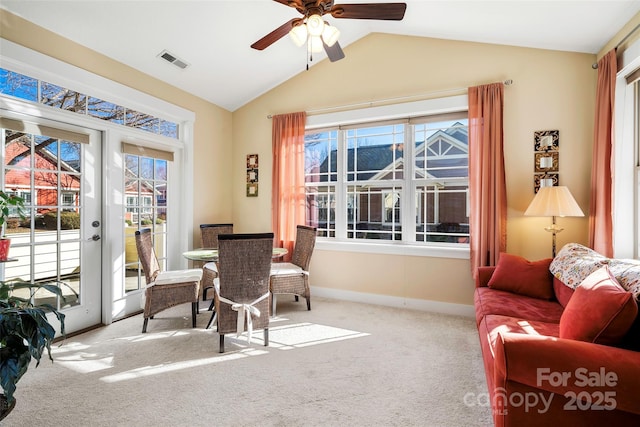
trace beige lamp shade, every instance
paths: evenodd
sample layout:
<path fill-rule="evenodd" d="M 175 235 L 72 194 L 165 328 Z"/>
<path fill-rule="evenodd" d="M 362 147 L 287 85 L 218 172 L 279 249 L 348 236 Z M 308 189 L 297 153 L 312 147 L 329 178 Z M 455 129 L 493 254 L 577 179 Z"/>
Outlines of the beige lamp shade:
<path fill-rule="evenodd" d="M 584 214 L 566 186 L 542 186 L 523 215 L 528 216 L 539 216 L 544 217 L 561 216 L 584 216 Z"/>

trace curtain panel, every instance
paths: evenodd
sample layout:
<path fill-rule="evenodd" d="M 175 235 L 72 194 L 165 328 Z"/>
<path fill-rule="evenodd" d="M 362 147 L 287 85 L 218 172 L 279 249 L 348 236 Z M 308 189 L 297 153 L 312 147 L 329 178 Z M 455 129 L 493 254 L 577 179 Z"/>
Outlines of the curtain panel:
<path fill-rule="evenodd" d="M 287 249 L 288 253 L 284 260 L 289 261 L 293 252 L 297 225 L 306 225 L 305 210 L 306 203 L 304 179 L 305 175 L 304 166 L 304 143 L 306 119 L 306 112 L 299 112 L 289 114 L 277 115 L 272 118 L 273 167 L 272 176 L 272 223 L 274 235 L 274 244 Z"/>
<path fill-rule="evenodd" d="M 615 93 L 617 66 L 616 50 L 612 49 L 598 61 L 598 71 L 596 95 L 596 108 L 594 124 L 594 136 L 591 181 L 590 194 L 591 198 L 589 224 L 589 246 L 596 251 L 607 257 L 613 257 L 613 237 L 612 198 L 613 186 L 612 149 L 614 142 L 613 134 Z"/>
<path fill-rule="evenodd" d="M 469 106 L 469 180 L 470 202 L 470 240 L 471 270 L 474 280 L 477 276 L 477 267 L 496 265 L 501 251 L 506 251 L 506 228 L 507 210 L 506 187 L 503 144 L 503 107 L 504 83 L 494 83 L 468 88 Z"/>

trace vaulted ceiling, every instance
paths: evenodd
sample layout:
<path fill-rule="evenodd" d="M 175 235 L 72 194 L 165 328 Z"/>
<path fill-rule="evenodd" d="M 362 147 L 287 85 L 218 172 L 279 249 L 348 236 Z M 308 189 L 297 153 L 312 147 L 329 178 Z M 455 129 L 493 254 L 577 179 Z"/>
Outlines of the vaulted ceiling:
<path fill-rule="evenodd" d="M 296 47 L 288 37 L 284 37 L 263 51 L 250 48 L 251 44 L 290 19 L 301 16 L 297 11 L 277 1 L 267 0 L 89 0 L 1 0 L 0 7 L 51 31 L 231 111 L 240 107 L 304 70 L 307 63 L 306 48 Z M 341 31 L 339 42 L 349 60 L 349 45 L 370 33 L 376 32 L 590 53 L 596 54 L 640 9 L 640 0 L 496 0 L 408 0 L 405 18 L 401 21 L 338 19 L 325 15 L 327 21 Z M 158 57 L 165 50 L 188 65 L 184 70 Z M 384 3 L 384 0 L 337 0 L 333 3 Z M 327 57 L 322 53 L 315 56 L 311 66 Z"/>

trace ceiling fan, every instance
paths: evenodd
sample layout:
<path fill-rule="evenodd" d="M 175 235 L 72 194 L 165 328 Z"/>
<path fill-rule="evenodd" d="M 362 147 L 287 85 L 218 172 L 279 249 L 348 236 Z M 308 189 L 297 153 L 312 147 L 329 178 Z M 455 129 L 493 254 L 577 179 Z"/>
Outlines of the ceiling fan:
<path fill-rule="evenodd" d="M 273 0 L 277 2 L 296 9 L 304 17 L 300 18 L 294 18 L 282 25 L 251 45 L 253 49 L 262 50 L 266 48 L 288 34 L 299 47 L 306 43 L 310 52 L 318 52 L 324 49 L 331 62 L 339 60 L 345 56 L 337 40 L 340 32 L 322 19 L 322 15 L 329 14 L 334 18 L 345 19 L 400 20 L 404 17 L 407 3 L 369 3 L 347 4 L 334 4 L 334 0 Z"/>

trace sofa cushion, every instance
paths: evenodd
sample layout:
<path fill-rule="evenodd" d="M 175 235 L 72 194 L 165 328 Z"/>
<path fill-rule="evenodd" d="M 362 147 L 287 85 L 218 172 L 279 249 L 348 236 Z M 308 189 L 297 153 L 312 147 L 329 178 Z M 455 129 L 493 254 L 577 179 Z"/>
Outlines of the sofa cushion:
<path fill-rule="evenodd" d="M 562 314 L 563 308 L 558 302 L 538 299 L 485 287 L 481 287 L 476 289 L 474 297 L 474 305 L 476 312 L 476 320 L 478 325 L 485 315 L 494 314 L 528 319 L 545 322 L 559 323 Z"/>
<path fill-rule="evenodd" d="M 554 297 L 552 282 L 552 276 L 549 270 L 552 258 L 535 261 L 529 261 L 522 257 L 516 255 L 505 253 L 501 253 L 495 270 L 491 278 L 488 283 L 489 288 L 512 292 L 518 294 L 536 298 L 549 300 Z"/>
<path fill-rule="evenodd" d="M 574 292 L 574 290 L 566 285 L 559 279 L 554 276 L 553 281 L 553 287 L 556 300 L 564 307 L 566 307 L 572 296 Z"/>
<path fill-rule="evenodd" d="M 565 309 L 560 320 L 560 337 L 564 338 L 609 345 L 617 344 L 626 334 L 635 320 L 638 310 L 634 297 L 619 285 L 607 265 L 599 268 L 589 275 L 576 289 Z"/>
<path fill-rule="evenodd" d="M 559 326 L 557 323 L 543 322 L 532 320 L 527 320 L 522 318 L 498 315 L 488 315 L 485 319 L 485 323 L 489 336 L 488 336 L 492 353 L 495 359 L 495 345 L 499 333 L 510 332 L 531 335 L 536 335 L 552 337 L 559 337 Z"/>

